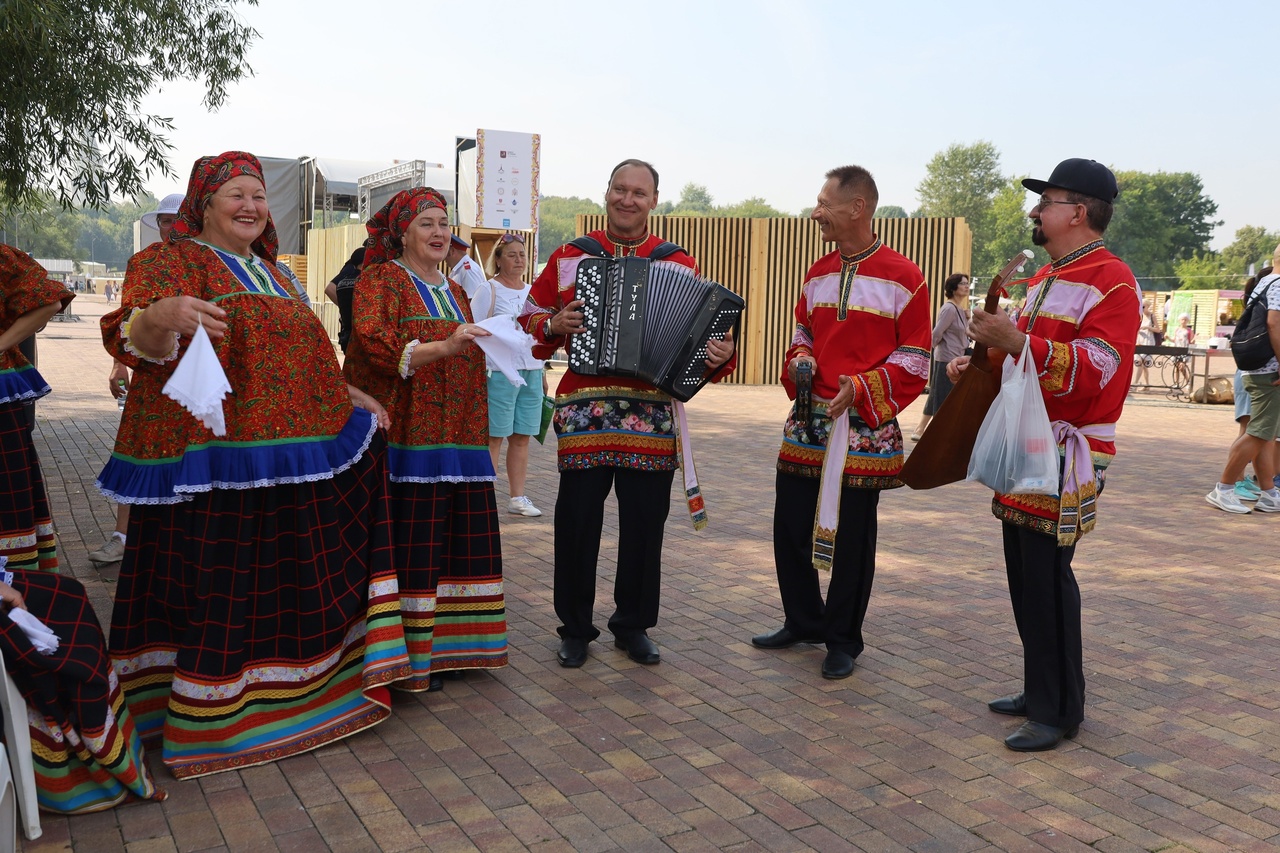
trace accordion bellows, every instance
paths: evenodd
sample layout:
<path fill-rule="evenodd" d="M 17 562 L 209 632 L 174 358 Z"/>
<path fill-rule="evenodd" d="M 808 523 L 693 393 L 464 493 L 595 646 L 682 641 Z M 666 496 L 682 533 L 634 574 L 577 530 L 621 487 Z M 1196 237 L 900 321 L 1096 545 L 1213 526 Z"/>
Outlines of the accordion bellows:
<path fill-rule="evenodd" d="M 704 279 L 684 265 L 634 257 L 582 259 L 575 280 L 575 297 L 583 300 L 584 332 L 571 336 L 568 347 L 569 368 L 580 374 L 625 376 L 642 379 L 683 402 L 689 399 L 708 382 L 707 344 L 710 339 L 722 339 L 734 327 L 746 304 L 740 297 L 720 284 Z"/>

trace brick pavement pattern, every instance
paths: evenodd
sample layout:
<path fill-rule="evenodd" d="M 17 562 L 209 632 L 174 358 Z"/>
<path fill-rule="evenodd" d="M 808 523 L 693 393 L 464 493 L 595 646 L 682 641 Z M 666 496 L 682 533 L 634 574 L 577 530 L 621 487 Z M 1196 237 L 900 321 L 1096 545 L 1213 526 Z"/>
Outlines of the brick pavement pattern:
<path fill-rule="evenodd" d="M 163 851 L 664 850 L 1074 851 L 1264 851 L 1280 847 L 1280 594 L 1275 583 L 1280 516 L 1229 516 L 1204 503 L 1235 433 L 1229 407 L 1184 407 L 1143 399 L 1126 410 L 1097 531 L 1085 539 L 1075 562 L 1084 604 L 1087 718 L 1078 738 L 1049 753 L 1013 754 L 1000 742 L 1020 721 L 987 712 L 985 701 L 1018 688 L 1022 660 L 1005 588 L 998 530 L 985 489 L 970 483 L 922 493 L 891 491 L 880 502 L 879 572 L 865 628 L 868 646 L 850 680 L 829 683 L 818 675 L 823 650 L 805 645 L 773 653 L 754 649 L 748 639 L 782 620 L 770 550 L 774 464 L 786 402 L 780 388 L 707 388 L 689 407 L 711 526 L 697 535 L 675 501 L 667 530 L 659 666 L 639 667 L 606 642 L 593 643 L 586 667 L 559 668 L 550 582 L 556 479 L 554 445 L 532 446 L 529 496 L 547 513 L 537 520 L 501 514 L 512 661 L 507 669 L 448 682 L 441 693 L 397 696 L 391 719 L 357 736 L 275 764 L 178 783 L 153 759 L 151 764 L 170 799 L 72 818 L 44 815 L 44 836 L 22 850 L 151 853 Z M 85 557 L 113 528 L 114 509 L 92 485 L 110 449 L 119 414 L 105 387 L 109 362 L 96 331 L 103 297 L 83 294 L 75 303 L 83 323 L 53 323 L 40 337 L 41 368 L 55 392 L 39 404 L 37 438 L 59 532 L 62 569 L 85 581 L 104 624 L 108 623 L 115 576 L 95 570 Z M 600 626 L 610 613 L 617 510 L 606 524 L 597 608 Z"/>

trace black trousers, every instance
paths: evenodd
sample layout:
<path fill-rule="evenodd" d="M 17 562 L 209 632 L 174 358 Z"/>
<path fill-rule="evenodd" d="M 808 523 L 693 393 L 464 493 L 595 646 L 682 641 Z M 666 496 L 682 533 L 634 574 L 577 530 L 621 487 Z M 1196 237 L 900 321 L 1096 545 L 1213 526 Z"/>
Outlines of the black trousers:
<path fill-rule="evenodd" d="M 1024 687 L 1030 720 L 1063 728 L 1072 728 L 1084 719 L 1084 681 L 1082 657 L 1081 604 L 1079 588 L 1071 567 L 1075 546 L 1058 547 L 1056 538 L 1004 522 L 1003 539 L 1008 583 L 1015 620 L 1024 651 Z"/>
<path fill-rule="evenodd" d="M 641 471 L 608 466 L 582 470 L 561 471 L 556 506 L 554 532 L 554 608 L 562 624 L 558 630 L 559 636 L 594 639 L 601 634 L 593 625 L 597 567 L 604 516 L 604 504 L 611 488 L 617 493 L 619 520 L 619 541 L 614 596 L 616 610 L 607 625 L 615 636 L 627 638 L 656 626 L 659 608 L 662 544 L 675 471 Z"/>
<path fill-rule="evenodd" d="M 775 564 L 785 617 L 785 626 L 802 638 L 821 637 L 831 651 L 843 651 L 856 658 L 864 648 L 862 625 L 868 607 L 875 569 L 878 490 L 843 488 L 831 576 L 825 605 L 822 597 L 818 574 L 812 563 L 812 542 L 820 482 L 817 478 L 800 477 L 779 472 L 777 476 L 774 527 Z"/>

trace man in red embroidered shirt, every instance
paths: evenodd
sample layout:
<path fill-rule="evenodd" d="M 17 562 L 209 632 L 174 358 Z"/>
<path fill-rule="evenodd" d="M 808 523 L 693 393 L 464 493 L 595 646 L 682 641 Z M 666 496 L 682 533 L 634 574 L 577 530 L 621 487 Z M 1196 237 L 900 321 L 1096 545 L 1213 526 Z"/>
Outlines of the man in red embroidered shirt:
<path fill-rule="evenodd" d="M 822 238 L 839 246 L 810 267 L 795 312 L 796 330 L 781 380 L 794 400 L 798 369 L 803 363 L 812 370 L 812 406 L 807 418 L 793 410 L 786 423 L 777 467 L 774 536 L 775 562 L 785 619 L 781 629 L 751 639 L 756 647 L 779 650 L 800 642 L 827 644 L 827 654 L 820 671 L 825 678 L 847 678 L 864 646 L 861 630 L 874 577 L 879 490 L 901 486 L 897 476 L 903 465 L 903 440 L 896 416 L 922 392 L 929 372 L 931 328 L 927 288 L 918 266 L 880 241 L 871 228 L 879 194 L 870 172 L 855 165 L 829 171 L 811 217 L 820 223 Z M 824 604 L 816 567 L 829 568 L 832 576 Z"/>
<path fill-rule="evenodd" d="M 995 494 L 992 511 L 1002 521 L 1005 561 L 1014 616 L 1024 650 L 1023 692 L 988 703 L 992 712 L 1027 717 L 1027 722 L 1004 741 L 1011 750 L 1044 751 L 1076 735 L 1084 714 L 1080 592 L 1071 565 L 1077 539 L 1094 528 L 1098 493 L 1102 491 L 1106 468 L 1115 453 L 1115 430 L 1130 384 L 1132 358 L 1141 317 L 1141 302 L 1135 278 L 1127 265 L 1105 248 L 1101 239 L 1110 221 L 1118 188 L 1113 172 L 1095 161 L 1076 158 L 1060 162 L 1047 181 L 1026 179 L 1023 186 L 1041 196 L 1028 215 L 1034 224 L 1031 241 L 1045 248 L 1053 262 L 1031 278 L 1025 309 L 1015 326 L 999 308 L 994 315 L 975 310 L 970 327 L 970 337 L 989 346 L 993 362 L 1003 361 L 1004 353 L 1021 353 L 1028 338 L 1049 418 L 1057 438 L 1063 466 L 1058 496 Z M 964 355 L 948 365 L 953 380 L 969 365 Z"/>
<path fill-rule="evenodd" d="M 558 385 L 555 418 L 560 476 L 554 519 L 554 608 L 561 621 L 558 660 L 563 667 L 580 667 L 586 662 L 588 645 L 601 633 L 593 624 L 596 576 L 606 497 L 612 488 L 618 499 L 619 541 L 614 597 L 616 608 L 608 623 L 617 647 L 626 651 L 631 659 L 642 664 L 658 664 L 661 653 L 646 633 L 658 620 L 663 534 L 678 457 L 675 427 L 678 411 L 669 395 L 643 380 L 628 377 L 584 375 L 568 369 Z M 535 339 L 534 356 L 546 359 L 572 335 L 584 332 L 582 302 L 575 294 L 576 269 L 589 251 L 579 242 L 593 240 L 592 253 L 653 258 L 654 264 L 677 264 L 697 270 L 697 262 L 682 249 L 649 233 L 648 216 L 658 203 L 658 173 L 650 163 L 629 158 L 613 169 L 605 196 L 607 226 L 556 250 L 534 283 L 519 322 Z M 709 340 L 707 365 L 717 379 L 734 369 L 732 341 Z"/>

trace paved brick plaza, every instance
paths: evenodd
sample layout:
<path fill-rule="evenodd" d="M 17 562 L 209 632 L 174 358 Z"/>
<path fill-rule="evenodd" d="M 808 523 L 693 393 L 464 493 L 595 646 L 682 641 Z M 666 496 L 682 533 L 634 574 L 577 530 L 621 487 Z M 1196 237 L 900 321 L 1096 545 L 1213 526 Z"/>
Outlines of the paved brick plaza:
<path fill-rule="evenodd" d="M 169 799 L 76 818 L 44 816 L 44 836 L 26 851 L 365 850 L 856 850 L 1259 851 L 1280 847 L 1280 599 L 1276 571 L 1280 516 L 1229 516 L 1204 503 L 1235 430 L 1229 407 L 1180 407 L 1144 400 L 1126 412 L 1097 531 L 1084 540 L 1075 562 L 1084 600 L 1087 719 L 1077 739 L 1048 754 L 1012 754 L 1000 741 L 1019 721 L 987 712 L 985 700 L 1018 689 L 1021 663 L 987 491 L 974 485 L 885 494 L 880 505 L 879 573 L 866 624 L 867 648 L 850 680 L 827 683 L 818 674 L 822 651 L 805 645 L 774 654 L 751 648 L 749 635 L 781 624 L 770 543 L 773 463 L 786 403 L 778 388 L 728 387 L 705 390 L 689 407 L 712 526 L 696 535 L 676 504 L 667 531 L 662 618 L 652 635 L 662 649 L 662 664 L 642 668 L 602 641 L 581 671 L 557 666 L 550 584 L 555 449 L 533 446 L 529 494 L 547 514 L 539 520 L 502 515 L 511 658 L 508 669 L 447 683 L 443 693 L 397 696 L 393 718 L 351 739 L 271 765 L 179 783 L 152 762 Z M 61 539 L 63 568 L 86 582 L 101 619 L 108 623 L 115 578 L 101 575 L 84 558 L 113 526 L 114 510 L 91 485 L 112 443 L 118 411 L 106 392 L 107 357 L 98 340 L 101 295 L 80 296 L 74 305 L 85 322 L 51 324 L 40 339 L 41 369 L 56 390 L 40 404 L 37 438 Z M 597 614 L 602 628 L 610 609 L 616 522 L 607 519 Z M 902 421 L 914 426 L 918 405 Z"/>

